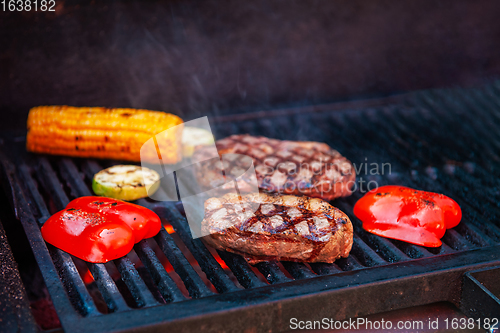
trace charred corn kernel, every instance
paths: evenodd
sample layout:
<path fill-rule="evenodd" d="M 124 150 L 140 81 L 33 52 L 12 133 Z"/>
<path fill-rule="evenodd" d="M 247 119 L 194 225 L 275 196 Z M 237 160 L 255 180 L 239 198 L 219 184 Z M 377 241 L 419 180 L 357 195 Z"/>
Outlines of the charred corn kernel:
<path fill-rule="evenodd" d="M 39 106 L 31 109 L 28 116 L 27 150 L 32 152 L 81 157 L 89 157 L 135 161 L 141 161 L 141 146 L 154 136 L 157 144 L 155 151 L 143 152 L 143 158 L 147 157 L 147 163 L 160 163 L 158 148 L 161 152 L 161 163 L 174 164 L 182 160 L 182 138 L 183 122 L 181 118 L 172 114 L 155 111 L 136 109 L 113 109 L 97 107 L 43 106 Z M 167 128 L 172 130 L 164 132 Z"/>

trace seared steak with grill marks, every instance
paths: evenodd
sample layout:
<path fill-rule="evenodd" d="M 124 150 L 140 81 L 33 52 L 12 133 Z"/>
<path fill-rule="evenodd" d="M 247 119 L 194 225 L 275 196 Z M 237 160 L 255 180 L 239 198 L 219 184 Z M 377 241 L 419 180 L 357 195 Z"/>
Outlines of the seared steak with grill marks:
<path fill-rule="evenodd" d="M 203 238 L 205 242 L 217 249 L 224 250 L 242 255 L 252 264 L 262 261 L 269 260 L 297 261 L 302 262 L 322 262 L 331 263 L 341 257 L 347 257 L 351 249 L 353 241 L 353 229 L 350 220 L 343 212 L 320 199 L 287 195 L 275 195 L 260 193 L 243 196 L 229 194 L 219 198 L 210 198 L 205 203 L 205 217 L 202 223 L 202 232 L 208 235 Z"/>
<path fill-rule="evenodd" d="M 234 135 L 216 142 L 217 149 L 220 155 L 229 154 L 239 154 L 251 157 L 255 168 L 259 188 L 272 192 L 317 197 L 327 200 L 350 195 L 355 181 L 355 171 L 350 161 L 324 143 L 314 142 L 285 141 L 261 137 L 256 137 L 248 135 Z M 221 169 L 226 175 L 241 174 L 241 168 L 247 163 L 244 159 L 232 158 L 222 162 L 212 160 L 203 164 L 197 176 L 198 183 L 206 189 L 214 187 L 214 183 L 221 178 Z M 198 147 L 195 152 L 193 158 L 199 160 L 210 153 L 210 148 Z"/>

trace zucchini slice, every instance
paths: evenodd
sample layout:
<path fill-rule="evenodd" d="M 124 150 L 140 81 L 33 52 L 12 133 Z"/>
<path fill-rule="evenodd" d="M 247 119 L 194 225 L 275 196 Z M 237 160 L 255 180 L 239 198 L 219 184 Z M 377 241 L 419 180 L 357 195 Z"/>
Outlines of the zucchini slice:
<path fill-rule="evenodd" d="M 94 175 L 92 186 L 93 191 L 96 195 L 108 197 L 122 200 L 131 201 L 146 197 L 153 194 L 158 188 L 160 184 L 160 177 L 156 171 L 146 168 L 134 165 L 116 165 L 101 171 Z"/>
<path fill-rule="evenodd" d="M 193 155 L 195 147 L 199 145 L 209 145 L 215 143 L 214 138 L 211 132 L 207 130 L 201 128 L 185 126 L 183 130 L 182 138 L 183 150 L 183 157 L 190 157 Z"/>

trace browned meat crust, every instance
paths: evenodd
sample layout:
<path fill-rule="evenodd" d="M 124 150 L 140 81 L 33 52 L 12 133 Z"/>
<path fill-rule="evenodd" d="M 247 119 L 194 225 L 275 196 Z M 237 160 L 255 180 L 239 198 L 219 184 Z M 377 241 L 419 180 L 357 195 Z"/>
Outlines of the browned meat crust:
<path fill-rule="evenodd" d="M 273 195 L 261 193 L 241 197 L 230 193 L 220 198 L 210 198 L 205 203 L 205 217 L 202 223 L 202 232 L 208 235 L 203 238 L 206 243 L 215 248 L 241 254 L 252 264 L 266 260 L 275 260 L 309 262 L 322 262 L 331 263 L 341 257 L 347 257 L 352 247 L 353 241 L 353 229 L 349 218 L 341 211 L 321 199 L 286 195 Z"/>
<path fill-rule="evenodd" d="M 248 135 L 234 135 L 216 142 L 217 149 L 220 155 L 229 154 L 240 154 L 252 157 L 257 177 L 258 187 L 269 192 L 317 197 L 327 200 L 350 195 L 355 181 L 355 170 L 350 161 L 324 143 L 313 142 L 284 141 L 262 137 L 256 137 Z M 198 183 L 204 188 L 213 188 L 216 181 L 221 179 L 221 169 L 223 169 L 226 175 L 237 174 L 246 162 L 241 159 L 228 159 L 221 163 L 212 160 L 211 165 L 204 163 L 197 176 Z M 209 148 L 200 147 L 195 150 L 194 159 L 201 160 L 203 156 L 209 153 Z"/>

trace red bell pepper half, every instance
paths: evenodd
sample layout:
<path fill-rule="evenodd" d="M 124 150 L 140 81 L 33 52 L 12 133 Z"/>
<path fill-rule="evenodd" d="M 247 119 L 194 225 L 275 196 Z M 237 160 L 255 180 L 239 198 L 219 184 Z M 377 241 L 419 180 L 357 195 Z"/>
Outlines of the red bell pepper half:
<path fill-rule="evenodd" d="M 405 241 L 409 243 L 430 247 L 438 247 L 442 244 L 440 240 L 447 229 L 452 228 L 459 224 L 462 214 L 460 207 L 454 200 L 442 194 L 422 191 L 400 186 L 382 186 L 365 194 L 354 206 L 354 213 L 363 223 L 363 228 L 374 234 L 385 237 Z"/>
<path fill-rule="evenodd" d="M 160 231 L 162 224 L 157 214 L 144 207 L 114 199 L 103 197 L 89 196 L 76 199 L 68 204 L 65 209 L 51 216 L 44 224 L 41 229 L 43 238 L 49 243 L 83 260 L 95 263 L 103 263 L 127 255 L 132 249 L 134 244 L 146 238 L 153 237 Z"/>

